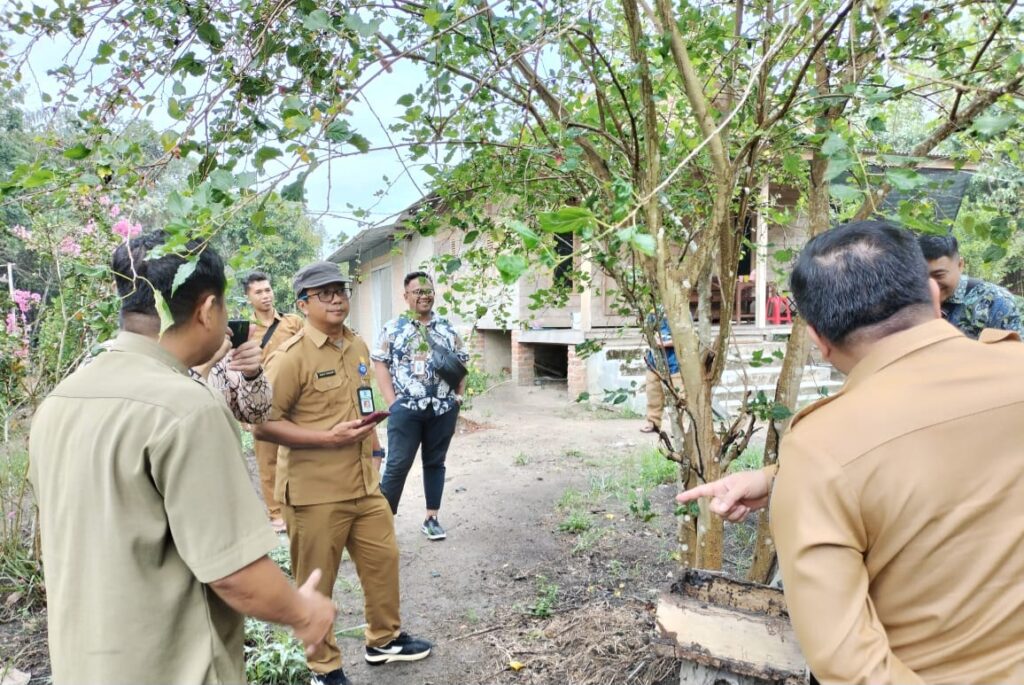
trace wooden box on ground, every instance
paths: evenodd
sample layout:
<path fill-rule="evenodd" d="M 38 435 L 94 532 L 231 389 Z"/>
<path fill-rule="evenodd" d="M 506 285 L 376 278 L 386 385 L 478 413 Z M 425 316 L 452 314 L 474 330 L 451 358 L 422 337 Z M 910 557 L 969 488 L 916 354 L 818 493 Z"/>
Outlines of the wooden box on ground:
<path fill-rule="evenodd" d="M 680 685 L 801 685 L 807 682 L 806 665 L 797 643 L 786 609 L 782 591 L 771 587 L 734 580 L 717 573 L 690 570 L 684 573 L 668 592 L 661 595 L 657 611 L 657 623 L 660 635 L 656 642 L 657 651 L 681 659 Z"/>

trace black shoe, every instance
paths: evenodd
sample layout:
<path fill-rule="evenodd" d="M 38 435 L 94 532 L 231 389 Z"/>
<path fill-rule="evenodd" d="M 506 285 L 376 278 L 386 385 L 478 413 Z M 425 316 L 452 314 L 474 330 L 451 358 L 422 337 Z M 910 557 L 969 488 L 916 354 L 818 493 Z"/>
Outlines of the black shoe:
<path fill-rule="evenodd" d="M 442 526 L 440 525 L 436 516 L 426 518 L 421 529 L 425 536 L 430 540 L 441 540 L 446 538 L 446 533 Z"/>
<path fill-rule="evenodd" d="M 395 661 L 415 661 L 427 657 L 431 651 L 432 645 L 429 641 L 415 638 L 403 632 L 388 644 L 378 647 L 365 647 L 365 660 L 372 665 L 380 665 Z"/>
<path fill-rule="evenodd" d="M 342 667 L 325 674 L 313 673 L 311 681 L 311 685 L 352 685 L 351 681 L 345 676 Z"/>

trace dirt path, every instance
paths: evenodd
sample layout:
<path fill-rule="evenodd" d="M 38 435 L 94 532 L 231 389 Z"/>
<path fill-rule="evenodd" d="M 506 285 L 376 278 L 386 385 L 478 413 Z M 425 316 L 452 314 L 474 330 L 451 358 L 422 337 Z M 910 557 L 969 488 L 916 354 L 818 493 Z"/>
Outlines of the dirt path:
<path fill-rule="evenodd" d="M 591 412 L 568 403 L 564 389 L 503 387 L 476 400 L 450 450 L 442 521 L 450 536 L 443 542 L 429 542 L 419 533 L 423 507 L 422 483 L 417 463 L 407 484 L 396 524 L 401 551 L 404 628 L 437 643 L 432 657 L 419 663 L 369 667 L 361 659 L 361 641 L 354 636 L 341 641 L 347 671 L 356 685 L 502 683 L 506 682 L 577 683 L 601 664 L 576 663 L 575 677 L 568 658 L 583 652 L 588 645 L 558 647 L 558 638 L 590 642 L 602 633 L 601 620 L 634 622 L 633 635 L 622 636 L 633 652 L 611 659 L 639 675 L 656 661 L 642 649 L 653 627 L 650 602 L 677 566 L 670 558 L 674 528 L 670 499 L 675 486 L 665 485 L 652 494 L 650 523 L 630 515 L 621 487 L 603 487 L 617 480 L 617 462 L 654 445 L 652 437 L 639 433 L 640 420 L 597 417 L 613 415 L 607 412 Z M 362 600 L 352 564 L 344 562 L 336 598 L 342 611 L 337 626 L 339 630 L 362 624 Z M 558 530 L 572 509 L 593 527 L 576 535 Z M 525 665 L 518 673 L 508 667 L 513 660 Z"/>

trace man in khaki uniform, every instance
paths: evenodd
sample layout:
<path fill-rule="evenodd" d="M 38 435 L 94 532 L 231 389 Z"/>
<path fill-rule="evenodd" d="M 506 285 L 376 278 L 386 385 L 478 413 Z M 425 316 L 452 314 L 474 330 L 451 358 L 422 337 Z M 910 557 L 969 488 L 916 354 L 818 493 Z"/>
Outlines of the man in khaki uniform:
<path fill-rule="evenodd" d="M 306 320 L 304 330 L 284 343 L 269 360 L 267 370 L 275 394 L 269 422 L 254 427 L 256 437 L 280 444 L 275 495 L 282 506 L 290 540 L 292 565 L 297 579 L 305 579 L 315 568 L 324 569 L 318 588 L 328 595 L 333 589 L 343 550 L 347 549 L 359 576 L 365 598 L 366 632 L 365 660 L 374 665 L 399 660 L 411 661 L 428 657 L 432 645 L 400 631 L 398 551 L 391 509 L 380 492 L 377 470 L 370 460 L 379 446 L 373 422 L 362 425 L 362 418 L 373 411 L 369 372 L 369 352 L 365 342 L 343 324 L 349 312 L 350 282 L 332 262 L 317 262 L 298 271 L 292 288 Z M 350 682 L 343 672 L 341 654 L 332 632 L 322 646 L 308 660 L 316 684 L 344 685 Z"/>
<path fill-rule="evenodd" d="M 277 311 L 274 302 L 274 293 L 268 274 L 257 271 L 248 275 L 243 283 L 247 299 L 252 307 L 255 320 L 251 330 L 251 339 L 259 341 L 262 348 L 262 361 L 264 365 L 272 354 L 285 342 L 301 330 L 303 326 L 301 318 L 293 314 L 283 314 Z M 260 440 L 254 440 L 254 449 L 260 480 L 261 490 L 273 529 L 277 532 L 283 532 L 285 528 L 281 513 L 281 506 L 274 496 L 278 445 Z"/>
<path fill-rule="evenodd" d="M 712 510 L 735 521 L 765 504 L 771 491 L 771 526 L 792 622 L 812 672 L 823 683 L 1024 682 L 1024 406 L 1024 347 L 1014 332 L 986 331 L 978 343 L 939 318 L 939 288 L 928 278 L 924 260 L 913 234 L 883 222 L 860 222 L 831 230 L 811 240 L 802 252 L 791 281 L 798 308 L 823 356 L 849 377 L 842 391 L 799 412 L 782 443 L 777 478 L 772 469 L 736 474 L 680 494 L 680 502 L 710 495 Z"/>
<path fill-rule="evenodd" d="M 195 271 L 172 293 L 173 278 L 184 261 L 177 253 L 147 261 L 147 252 L 163 242 L 162 234 L 146 234 L 116 249 L 112 264 L 122 301 L 120 334 L 107 351 L 60 383 L 41 405 L 34 418 L 30 439 L 30 475 L 40 512 L 43 564 L 47 591 L 48 635 L 54 683 L 244 683 L 242 614 L 290 625 L 309 647 L 321 642 L 332 626 L 335 610 L 329 599 L 314 591 L 319 572 L 298 592 L 265 554 L 277 545 L 251 489 L 237 430 L 220 395 L 188 375 L 188 368 L 207 361 L 223 343 L 226 330 L 223 263 L 213 250 L 196 241 L 185 248 L 199 254 Z M 173 315 L 174 325 L 161 334 L 152 287 L 160 290 Z"/>

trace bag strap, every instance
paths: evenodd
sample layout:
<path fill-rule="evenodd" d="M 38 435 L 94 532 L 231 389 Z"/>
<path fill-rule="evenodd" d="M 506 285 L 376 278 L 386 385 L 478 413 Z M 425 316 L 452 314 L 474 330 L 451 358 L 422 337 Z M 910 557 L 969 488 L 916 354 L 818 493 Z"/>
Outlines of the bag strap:
<path fill-rule="evenodd" d="M 267 330 L 262 338 L 260 346 L 262 350 L 268 343 L 276 330 L 281 320 L 280 318 L 276 318 L 271 325 Z"/>

